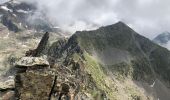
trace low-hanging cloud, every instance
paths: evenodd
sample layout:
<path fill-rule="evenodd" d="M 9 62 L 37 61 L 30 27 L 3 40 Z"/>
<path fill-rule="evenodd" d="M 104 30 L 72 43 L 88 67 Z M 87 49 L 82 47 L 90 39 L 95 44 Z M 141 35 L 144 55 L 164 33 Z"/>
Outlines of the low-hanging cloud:
<path fill-rule="evenodd" d="M 4 3 L 10 0 L 0 0 L 0 4 Z"/>
<path fill-rule="evenodd" d="M 152 38 L 158 34 L 164 31 L 170 31 L 170 23 L 169 25 L 170 17 L 170 6 L 167 4 L 170 4 L 170 0 L 116 0 L 66 0 L 24 0 L 22 1 L 33 2 L 37 5 L 39 11 L 43 11 L 51 22 L 53 22 L 53 24 L 65 29 L 65 30 L 69 30 L 73 32 L 77 30 L 85 30 L 95 28 L 101 26 L 112 24 L 120 20 L 124 22 L 141 34 L 150 38 Z"/>

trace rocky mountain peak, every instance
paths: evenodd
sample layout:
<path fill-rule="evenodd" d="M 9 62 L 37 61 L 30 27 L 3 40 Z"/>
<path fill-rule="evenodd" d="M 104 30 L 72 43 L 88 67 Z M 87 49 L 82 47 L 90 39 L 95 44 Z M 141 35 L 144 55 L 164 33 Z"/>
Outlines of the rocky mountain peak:
<path fill-rule="evenodd" d="M 124 23 L 120 21 L 114 24 L 103 27 L 101 27 L 101 29 L 110 30 L 124 31 L 133 31 L 129 26 Z M 122 32 L 125 33 L 127 32 Z"/>
<path fill-rule="evenodd" d="M 160 34 L 153 39 L 153 41 L 161 44 L 166 44 L 170 39 L 170 32 L 166 32 L 168 31 L 164 32 Z"/>
<path fill-rule="evenodd" d="M 112 25 L 122 27 L 127 27 L 127 26 L 124 22 L 120 21 Z"/>
<path fill-rule="evenodd" d="M 9 84 L 4 86 L 0 86 L 1 92 L 2 97 L 8 97 L 20 99 L 24 99 L 39 100 L 43 98 L 46 100 L 96 100 L 104 99 L 105 100 L 149 100 L 155 100 L 159 98 L 161 100 L 170 100 L 169 92 L 170 80 L 169 68 L 170 64 L 170 53 L 168 50 L 157 45 L 148 39 L 140 35 L 134 31 L 127 25 L 122 22 L 117 23 L 112 25 L 102 27 L 96 30 L 86 31 L 78 31 L 69 38 L 56 38 L 52 40 L 50 38 L 56 37 L 51 35 L 49 32 L 46 32 L 43 37 L 42 34 L 35 34 L 31 37 L 26 34 L 17 36 L 18 42 L 22 41 L 21 45 L 25 47 L 22 43 L 24 43 L 27 39 L 26 43 L 33 44 L 37 46 L 31 46 L 25 50 L 20 58 L 14 56 L 10 57 L 7 63 L 10 63 L 10 67 L 9 72 L 15 70 L 12 75 L 15 75 L 15 86 L 14 83 L 14 79 L 9 81 L 0 82 L 2 84 Z M 18 18 L 15 18 L 16 23 L 14 23 L 14 15 L 9 17 L 7 13 L 4 19 L 4 25 L 8 26 L 10 22 L 13 27 L 13 24 L 17 26 Z M 42 38 L 37 45 L 30 38 L 36 38 L 40 35 Z M 24 9 L 28 11 L 27 7 L 22 9 Z M 27 14 L 22 14 L 27 17 Z M 9 11 L 12 15 L 14 13 Z"/>

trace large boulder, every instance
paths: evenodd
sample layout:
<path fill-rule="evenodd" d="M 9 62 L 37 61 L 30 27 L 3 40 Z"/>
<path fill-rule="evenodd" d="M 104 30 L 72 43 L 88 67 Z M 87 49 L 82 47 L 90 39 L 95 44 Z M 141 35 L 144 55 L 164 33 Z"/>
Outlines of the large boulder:
<path fill-rule="evenodd" d="M 44 67 L 48 67 L 49 65 L 48 61 L 44 58 L 42 57 L 24 57 L 20 58 L 18 62 L 17 61 L 15 66 L 19 68 L 24 68 L 27 67 L 25 68 L 34 67 L 38 67 L 39 66 Z"/>
<path fill-rule="evenodd" d="M 32 71 L 28 71 L 24 73 L 18 73 L 16 76 L 15 81 L 16 87 L 15 85 L 16 89 L 16 99 L 19 100 L 17 99 L 24 100 L 48 100 L 50 97 L 51 92 L 55 81 L 56 81 L 56 77 L 54 73 L 52 71 L 44 70 L 36 70 Z"/>

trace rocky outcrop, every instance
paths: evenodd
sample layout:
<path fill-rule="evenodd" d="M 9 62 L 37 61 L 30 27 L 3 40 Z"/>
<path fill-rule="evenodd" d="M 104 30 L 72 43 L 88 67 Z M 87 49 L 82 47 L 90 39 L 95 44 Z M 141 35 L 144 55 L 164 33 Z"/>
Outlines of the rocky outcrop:
<path fill-rule="evenodd" d="M 17 100 L 19 99 L 24 100 L 50 100 L 54 86 L 56 82 L 56 74 L 53 70 L 49 68 L 49 62 L 43 57 L 23 57 L 17 61 L 15 67 L 19 69 L 17 70 L 23 70 L 18 72 L 15 77 L 15 96 Z M 46 45 L 49 35 L 47 32 L 43 37 L 40 43 L 32 56 L 38 56 L 42 51 Z"/>
<path fill-rule="evenodd" d="M 80 88 L 83 84 L 80 82 L 84 80 L 82 77 L 83 73 L 82 71 L 81 75 L 76 68 L 75 70 L 75 66 L 77 66 L 77 64 L 70 62 L 69 66 L 68 67 L 70 68 L 66 68 L 66 66 L 55 66 L 55 68 L 51 68 L 47 67 L 40 68 L 44 64 L 40 63 L 39 64 L 39 60 L 34 60 L 34 63 L 33 63 L 28 66 L 28 64 L 26 63 L 19 63 L 23 61 L 19 61 L 16 66 L 19 70 L 20 69 L 27 67 L 28 68 L 24 71 L 17 73 L 16 77 L 15 78 L 15 94 L 16 99 L 27 100 L 57 100 L 75 100 L 76 97 L 80 90 Z M 40 67 L 36 68 L 34 68 L 37 63 Z M 38 59 L 41 59 L 37 57 L 35 57 Z M 30 57 L 30 59 L 32 58 L 34 57 Z M 20 67 L 17 66 L 20 65 Z M 79 78 L 78 76 L 79 74 Z"/>
<path fill-rule="evenodd" d="M 74 100 L 74 99 L 80 88 L 80 86 L 79 82 L 80 82 L 82 78 L 82 76 L 80 76 L 81 78 L 78 78 L 77 73 L 73 73 L 78 69 L 74 68 L 73 69 L 75 71 L 71 71 L 73 66 L 76 66 L 76 64 L 71 62 L 69 63 L 70 67 L 68 68 L 62 64 L 60 65 L 56 65 L 56 63 L 49 62 L 43 57 L 33 57 L 36 56 L 41 56 L 39 55 L 45 47 L 47 42 L 48 42 L 48 33 L 46 33 L 43 37 L 40 43 L 35 51 L 36 53 L 30 55 L 30 57 L 23 57 L 19 59 L 16 63 L 15 67 L 19 70 L 15 78 L 15 94 L 16 99 L 27 100 Z M 52 64 L 53 66 L 53 67 L 51 66 Z M 62 45 L 61 43 L 60 46 Z M 78 79 L 75 78 L 77 77 Z"/>
<path fill-rule="evenodd" d="M 31 70 L 33 71 L 28 71 L 24 73 L 17 74 L 15 79 L 16 89 L 16 97 L 17 99 L 26 100 L 49 100 L 51 91 L 53 91 L 50 89 L 52 89 L 55 79 L 55 75 L 50 71 L 43 70 L 45 71 L 39 70 L 35 71 Z"/>
<path fill-rule="evenodd" d="M 47 31 L 43 36 L 39 44 L 36 49 L 27 51 L 26 53 L 26 57 L 27 56 L 37 57 L 41 55 L 44 49 L 45 49 L 48 42 L 49 37 L 49 33 Z"/>

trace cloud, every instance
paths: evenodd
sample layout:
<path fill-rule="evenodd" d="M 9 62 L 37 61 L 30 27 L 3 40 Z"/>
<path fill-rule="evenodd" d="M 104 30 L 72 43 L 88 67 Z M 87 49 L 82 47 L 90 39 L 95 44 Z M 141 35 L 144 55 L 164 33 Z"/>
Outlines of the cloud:
<path fill-rule="evenodd" d="M 101 26 L 112 24 L 120 20 L 124 22 L 141 34 L 147 37 L 152 38 L 158 34 L 164 31 L 170 31 L 170 22 L 169 24 L 170 18 L 170 5 L 169 7 L 170 1 L 168 0 L 99 0 L 66 0 L 34 0 L 24 0 L 22 1 L 33 2 L 38 5 L 37 6 L 39 11 L 44 11 L 49 20 L 54 23 L 53 24 L 57 25 L 66 30 L 71 30 L 69 31 L 73 32 L 77 30 L 82 30 L 95 28 Z"/>
<path fill-rule="evenodd" d="M 4 3 L 10 0 L 0 0 L 0 4 Z"/>

